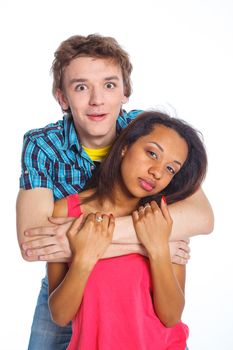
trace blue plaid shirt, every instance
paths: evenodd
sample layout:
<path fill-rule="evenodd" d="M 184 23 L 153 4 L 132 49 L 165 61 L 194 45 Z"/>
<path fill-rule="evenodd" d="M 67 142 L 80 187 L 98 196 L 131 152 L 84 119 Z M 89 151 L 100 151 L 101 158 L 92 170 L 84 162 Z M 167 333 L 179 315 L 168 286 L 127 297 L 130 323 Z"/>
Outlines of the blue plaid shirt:
<path fill-rule="evenodd" d="M 32 189 L 38 187 L 50 188 L 53 192 L 55 200 L 59 199 L 74 193 L 80 192 L 84 187 L 86 182 L 92 175 L 93 171 L 96 167 L 94 163 L 89 157 L 82 147 L 71 117 L 64 117 L 63 120 L 50 124 L 43 128 L 31 130 L 24 135 L 24 141 L 22 155 L 22 171 L 20 179 L 20 188 L 27 189 Z M 122 116 L 119 116 L 117 120 L 117 134 L 130 123 L 141 111 L 139 110 L 134 110 L 127 113 L 124 111 Z"/>

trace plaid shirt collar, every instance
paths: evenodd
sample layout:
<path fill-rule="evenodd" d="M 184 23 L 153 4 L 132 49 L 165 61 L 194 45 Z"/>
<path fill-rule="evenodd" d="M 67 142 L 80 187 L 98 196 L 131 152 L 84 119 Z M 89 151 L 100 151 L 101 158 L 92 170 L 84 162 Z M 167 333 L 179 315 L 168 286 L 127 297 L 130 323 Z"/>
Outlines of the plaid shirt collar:
<path fill-rule="evenodd" d="M 74 125 L 71 115 L 66 115 L 63 117 L 64 137 L 64 143 L 63 148 L 64 150 L 68 150 L 68 149 L 77 151 L 80 153 L 82 153 L 82 146 Z"/>
<path fill-rule="evenodd" d="M 76 131 L 74 123 L 71 115 L 70 114 L 66 114 L 63 118 L 64 136 L 64 142 L 63 149 L 66 150 L 70 149 L 71 150 L 77 151 L 81 154 L 86 154 L 83 149 L 77 132 Z M 117 134 L 119 134 L 122 128 L 119 118 L 117 119 L 116 130 Z M 124 110 L 123 113 L 122 117 L 127 114 Z"/>

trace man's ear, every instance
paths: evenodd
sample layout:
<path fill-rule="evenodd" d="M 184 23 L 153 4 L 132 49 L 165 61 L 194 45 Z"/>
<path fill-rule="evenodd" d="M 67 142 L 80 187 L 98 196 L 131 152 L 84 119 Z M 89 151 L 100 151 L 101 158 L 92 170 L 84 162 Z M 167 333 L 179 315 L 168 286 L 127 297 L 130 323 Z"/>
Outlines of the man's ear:
<path fill-rule="evenodd" d="M 122 105 L 128 102 L 129 98 L 128 97 L 124 95 L 121 101 Z"/>
<path fill-rule="evenodd" d="M 69 105 L 65 95 L 61 89 L 57 89 L 56 94 L 56 98 L 60 105 L 63 111 L 65 111 L 69 109 Z"/>

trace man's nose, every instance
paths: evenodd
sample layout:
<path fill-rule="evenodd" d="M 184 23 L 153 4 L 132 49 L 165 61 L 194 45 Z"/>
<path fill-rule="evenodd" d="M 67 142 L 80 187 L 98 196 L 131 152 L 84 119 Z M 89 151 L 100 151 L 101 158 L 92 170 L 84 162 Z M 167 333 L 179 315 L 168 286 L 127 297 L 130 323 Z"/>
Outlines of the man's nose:
<path fill-rule="evenodd" d="M 95 87 L 91 91 L 90 98 L 90 102 L 89 100 L 90 105 L 102 105 L 104 102 L 104 98 L 103 93 L 100 89 Z"/>

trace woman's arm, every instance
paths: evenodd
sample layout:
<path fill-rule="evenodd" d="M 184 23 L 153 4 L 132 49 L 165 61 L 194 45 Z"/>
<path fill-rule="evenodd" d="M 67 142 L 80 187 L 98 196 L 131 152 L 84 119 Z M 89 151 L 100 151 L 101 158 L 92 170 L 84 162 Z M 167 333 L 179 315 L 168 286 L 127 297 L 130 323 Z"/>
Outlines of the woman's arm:
<path fill-rule="evenodd" d="M 167 327 L 171 327 L 180 321 L 185 302 L 184 298 L 185 266 L 172 266 L 169 248 L 168 241 L 172 226 L 172 220 L 165 202 L 162 199 L 161 210 L 155 202 L 151 202 L 151 206 L 147 204 L 145 207 L 140 207 L 138 211 L 133 212 L 133 221 L 138 238 L 146 248 L 150 264 L 153 288 L 153 300 L 155 311 L 162 323 Z"/>
<path fill-rule="evenodd" d="M 53 321 L 63 327 L 71 321 L 78 310 L 81 303 L 85 287 L 89 276 L 96 263 L 101 257 L 111 242 L 114 228 L 114 218 L 111 216 L 103 215 L 103 219 L 100 223 L 96 219 L 96 215 L 101 215 L 100 213 L 95 214 L 89 214 L 80 228 L 80 221 L 82 221 L 82 217 L 75 220 L 67 234 L 69 241 L 72 254 L 72 261 L 68 270 L 66 265 L 61 263 L 52 263 L 48 264 L 49 292 L 49 305 Z"/>
<path fill-rule="evenodd" d="M 165 249 L 158 252 L 149 258 L 152 279 L 153 289 L 153 300 L 155 311 L 157 315 L 163 324 L 167 327 L 172 327 L 181 320 L 181 316 L 184 308 L 185 302 L 184 294 L 185 276 L 185 265 L 180 265 L 172 264 L 169 252 L 169 249 Z"/>
<path fill-rule="evenodd" d="M 83 261 L 73 260 L 71 264 L 69 269 L 67 263 L 48 263 L 49 296 L 49 306 L 52 318 L 54 322 L 61 326 L 65 326 L 73 319 L 75 315 L 78 310 L 82 300 L 84 289 L 91 271 L 93 267 L 87 265 L 82 262 Z"/>

